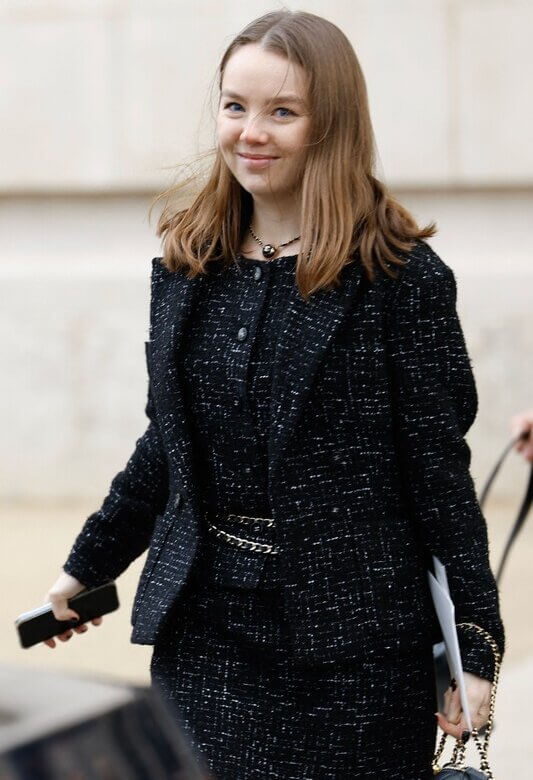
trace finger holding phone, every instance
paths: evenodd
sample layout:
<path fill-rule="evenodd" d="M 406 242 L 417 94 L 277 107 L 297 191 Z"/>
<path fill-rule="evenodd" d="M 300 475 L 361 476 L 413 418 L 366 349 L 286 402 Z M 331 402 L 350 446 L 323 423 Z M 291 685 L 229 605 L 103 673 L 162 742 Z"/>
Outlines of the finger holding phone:
<path fill-rule="evenodd" d="M 63 571 L 45 596 L 45 602 L 51 604 L 53 613 L 57 620 L 79 620 L 79 615 L 72 609 L 68 607 L 68 600 L 84 590 L 85 586 L 81 582 L 71 575 Z M 88 628 L 87 624 L 83 623 L 58 635 L 57 639 L 64 642 L 71 638 L 74 632 L 81 634 L 86 632 Z M 43 641 L 48 647 L 54 648 L 56 644 L 55 638 L 51 638 Z M 92 624 L 96 626 L 102 624 L 103 617 L 96 617 L 91 620 Z"/>
<path fill-rule="evenodd" d="M 21 646 L 26 649 L 42 642 L 53 648 L 56 644 L 55 640 L 66 641 L 76 632 L 85 633 L 89 622 L 99 626 L 103 616 L 118 609 L 120 605 L 115 581 L 108 579 L 99 584 L 95 583 L 92 587 L 88 587 L 64 570 L 45 597 L 45 603 L 41 606 L 22 613 L 15 620 L 15 625 Z"/>

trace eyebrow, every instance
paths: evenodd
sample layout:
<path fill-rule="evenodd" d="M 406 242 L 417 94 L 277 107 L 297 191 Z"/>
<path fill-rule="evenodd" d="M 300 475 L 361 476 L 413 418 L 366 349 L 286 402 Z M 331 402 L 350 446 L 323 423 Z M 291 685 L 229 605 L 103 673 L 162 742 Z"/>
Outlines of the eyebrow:
<path fill-rule="evenodd" d="M 293 94 L 287 94 L 283 95 L 278 95 L 267 102 L 272 103 L 286 103 L 288 102 L 297 103 L 301 105 L 305 105 L 305 101 L 297 95 Z M 222 96 L 239 100 L 244 100 L 244 98 L 238 94 L 227 90 L 223 90 L 221 94 Z"/>

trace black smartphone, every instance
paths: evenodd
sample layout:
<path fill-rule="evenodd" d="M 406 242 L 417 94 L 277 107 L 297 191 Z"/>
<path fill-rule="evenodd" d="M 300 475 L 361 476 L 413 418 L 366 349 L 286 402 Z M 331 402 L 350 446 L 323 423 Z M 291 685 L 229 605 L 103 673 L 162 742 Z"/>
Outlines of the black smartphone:
<path fill-rule="evenodd" d="M 16 618 L 15 624 L 22 647 L 27 648 L 72 629 L 95 618 L 116 610 L 119 606 L 117 590 L 114 581 L 110 581 L 95 588 L 85 590 L 68 600 L 68 604 L 80 617 L 79 621 L 74 619 L 62 621 L 57 620 L 53 614 L 51 603 L 23 613 Z"/>

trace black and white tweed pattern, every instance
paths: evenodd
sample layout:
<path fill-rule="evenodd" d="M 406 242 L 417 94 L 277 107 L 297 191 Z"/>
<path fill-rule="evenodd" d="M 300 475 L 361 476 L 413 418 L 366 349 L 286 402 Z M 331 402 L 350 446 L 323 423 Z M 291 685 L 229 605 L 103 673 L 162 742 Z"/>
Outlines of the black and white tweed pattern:
<path fill-rule="evenodd" d="M 290 630 L 280 588 L 271 590 L 234 588 L 210 583 L 204 578 L 207 562 L 200 556 L 176 606 L 168 614 L 164 630 L 154 647 L 151 665 L 152 680 L 174 710 L 178 721 L 217 780 L 377 780 L 430 780 L 436 730 L 435 680 L 431 647 L 382 661 L 366 659 L 312 665 L 296 663 L 290 649 Z"/>
<path fill-rule="evenodd" d="M 271 544 L 277 544 L 276 526 L 270 528 L 259 520 L 242 524 L 225 518 L 231 513 L 260 518 L 272 518 L 268 495 L 268 435 L 270 423 L 271 367 L 274 362 L 280 318 L 288 306 L 294 278 L 296 256 L 283 256 L 269 262 L 240 259 L 227 270 L 213 273 L 209 284 L 204 286 L 190 318 L 178 359 L 195 458 L 195 478 L 205 514 L 217 527 L 243 539 L 262 539 Z M 268 567 L 262 581 L 271 588 L 279 579 L 278 556 L 242 550 L 210 537 L 211 557 L 207 575 L 215 582 L 241 587 L 252 587 L 260 581 L 263 571 Z M 246 333 L 239 332 L 245 322 Z"/>
<path fill-rule="evenodd" d="M 432 552 L 446 565 L 458 622 L 472 621 L 486 628 L 504 650 L 504 635 L 495 583 L 489 566 L 487 533 L 469 472 L 470 451 L 463 438 L 477 414 L 476 389 L 455 305 L 456 291 L 453 273 L 424 241 L 418 241 L 396 281 L 382 274 L 374 284 L 367 283 L 357 258 L 343 269 L 341 287 L 316 293 L 306 304 L 293 283 L 279 316 L 268 409 L 268 499 L 280 543 L 279 574 L 295 661 L 313 663 L 390 658 L 440 638 L 427 587 L 426 568 Z M 132 642 L 154 644 L 185 583 L 203 533 L 203 514 L 179 360 L 190 316 L 211 274 L 188 280 L 184 274 L 168 272 L 156 258 L 153 263 L 150 342 L 146 345 L 150 379 L 147 413 L 151 421 L 124 470 L 117 475 L 101 508 L 87 520 L 64 567 L 88 586 L 117 575 L 149 544 L 149 552 L 134 605 Z M 491 679 L 493 670 L 490 648 L 475 634 L 461 637 L 466 669 Z M 238 327 L 248 324 L 243 310 Z"/>

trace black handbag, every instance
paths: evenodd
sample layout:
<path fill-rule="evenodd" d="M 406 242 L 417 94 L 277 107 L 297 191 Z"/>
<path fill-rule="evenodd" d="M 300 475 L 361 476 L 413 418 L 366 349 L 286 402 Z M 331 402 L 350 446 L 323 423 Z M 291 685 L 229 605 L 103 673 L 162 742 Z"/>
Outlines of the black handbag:
<path fill-rule="evenodd" d="M 480 770 L 465 766 L 465 755 L 466 743 L 457 738 L 452 754 L 451 760 L 441 767 L 439 761 L 444 750 L 448 734 L 444 732 L 441 738 L 432 762 L 434 775 L 441 780 L 493 780 L 493 775 L 488 762 L 488 747 L 493 725 L 495 700 L 501 665 L 501 655 L 497 644 L 491 635 L 484 629 L 473 623 L 459 623 L 458 626 L 477 632 L 489 643 L 493 651 L 495 663 L 489 706 L 489 716 L 484 729 L 483 740 L 479 735 L 478 730 L 474 728 L 471 733 L 471 737 L 474 741 L 480 756 Z"/>
<path fill-rule="evenodd" d="M 462 778 L 465 780 L 486 780 L 487 775 L 480 771 L 469 767 L 463 770 L 455 768 L 445 768 L 440 771 L 437 776 L 441 780 L 458 780 Z"/>

